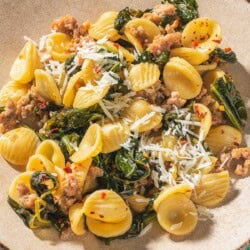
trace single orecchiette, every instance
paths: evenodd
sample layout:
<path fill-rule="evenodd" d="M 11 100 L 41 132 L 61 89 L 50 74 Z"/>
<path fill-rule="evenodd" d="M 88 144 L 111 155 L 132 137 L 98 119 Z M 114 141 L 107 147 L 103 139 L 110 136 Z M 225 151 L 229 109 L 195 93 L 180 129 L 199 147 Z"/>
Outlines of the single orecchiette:
<path fill-rule="evenodd" d="M 27 164 L 29 157 L 34 154 L 39 142 L 39 139 L 33 130 L 27 128 L 21 127 L 16 129 L 11 130 L 0 137 L 0 153 L 6 160 L 12 164 L 17 165 L 23 166 Z"/>
<path fill-rule="evenodd" d="M 185 195 L 181 193 L 174 193 L 162 201 L 159 206 L 157 210 L 157 218 L 159 223 L 163 229 L 170 233 L 174 235 L 184 235 L 188 234 L 194 230 L 196 226 L 198 219 L 198 214 L 195 206 L 191 200 Z"/>
<path fill-rule="evenodd" d="M 224 171 L 219 173 L 214 173 L 203 175 L 201 178 L 199 185 L 197 186 L 196 187 L 191 199 L 196 203 L 203 206 L 210 207 L 218 205 L 219 203 L 223 201 L 225 197 L 228 192 L 230 184 L 230 179 L 228 171 Z"/>
<path fill-rule="evenodd" d="M 117 150 L 121 148 L 121 144 L 125 143 L 129 137 L 129 127 L 124 123 L 120 121 L 115 122 L 105 124 L 101 127 L 102 135 L 103 146 L 102 147 L 102 153 L 109 153 Z"/>
<path fill-rule="evenodd" d="M 33 80 L 34 76 L 34 71 L 39 68 L 41 68 L 41 65 L 40 60 L 36 46 L 30 41 L 28 41 L 23 48 L 12 66 L 10 73 L 10 77 L 17 82 L 26 84 Z"/>
<path fill-rule="evenodd" d="M 157 65 L 153 63 L 151 63 L 145 62 L 147 63 L 142 63 L 135 65 L 132 66 L 130 71 L 129 72 L 129 78 L 132 90 L 137 91 L 143 90 L 152 86 L 157 83 L 158 80 L 159 82 L 160 75 L 160 71 Z"/>
<path fill-rule="evenodd" d="M 195 49 L 191 48 L 182 47 L 180 48 L 176 48 L 171 50 L 171 57 L 179 57 L 184 59 L 190 63 L 190 64 L 195 65 L 199 65 L 204 62 L 208 60 L 209 59 L 209 55 L 206 53 L 204 53 Z"/>
<path fill-rule="evenodd" d="M 89 30 L 89 35 L 93 38 L 97 40 L 98 40 L 104 37 L 107 37 L 109 40 L 114 41 L 118 40 L 120 37 L 117 30 L 114 27 L 114 23 L 116 18 L 118 14 L 118 12 L 112 11 L 108 12 L 106 12 L 102 14 L 96 22 L 92 25 L 91 26 Z"/>
<path fill-rule="evenodd" d="M 78 151 L 77 151 L 69 158 L 74 162 L 79 163 L 83 162 L 88 159 L 95 156 L 101 152 L 102 148 L 102 138 L 101 127 L 97 124 L 93 124 L 91 125 L 90 125 L 83 138 L 79 146 Z"/>
<path fill-rule="evenodd" d="M 37 69 L 35 72 L 35 87 L 39 94 L 46 99 L 53 102 L 58 105 L 62 104 L 61 103 L 61 96 L 59 90 L 55 81 L 51 75 L 47 72 L 43 70 Z"/>
<path fill-rule="evenodd" d="M 189 63 L 185 60 L 181 58 L 177 57 L 172 57 L 169 61 L 165 66 L 163 72 L 163 77 L 165 85 L 172 91 L 177 91 L 182 99 L 191 99 L 195 97 L 200 93 L 202 85 L 202 80 L 199 74 L 195 68 Z"/>
<path fill-rule="evenodd" d="M 44 156 L 56 166 L 61 167 L 59 168 L 64 168 L 65 164 L 65 159 L 63 154 L 59 146 L 55 141 L 51 140 L 45 140 L 39 145 L 36 151 L 36 154 L 40 154 Z"/>
<path fill-rule="evenodd" d="M 72 41 L 71 37 L 64 33 L 57 32 L 48 36 L 46 40 L 46 49 L 53 59 L 63 62 L 72 55 L 72 52 L 70 50 L 72 46 Z"/>
<path fill-rule="evenodd" d="M 148 131 L 156 127 L 160 124 L 162 120 L 162 116 L 160 112 L 156 110 L 154 105 L 151 105 L 147 102 L 143 100 L 137 100 L 133 102 L 132 102 L 129 107 L 124 110 L 124 116 L 131 121 L 130 129 L 133 131 L 143 132 Z"/>
<path fill-rule="evenodd" d="M 216 155 L 223 151 L 223 150 L 232 148 L 241 144 L 242 140 L 242 136 L 241 132 L 233 127 L 226 125 L 222 125 L 214 128 L 211 128 L 206 138 L 206 142 L 208 145 L 210 150 Z"/>
<path fill-rule="evenodd" d="M 30 157 L 26 167 L 26 171 L 46 171 L 51 173 L 55 173 L 55 169 L 53 163 L 47 158 L 43 155 L 39 154 L 35 154 Z"/>
<path fill-rule="evenodd" d="M 209 18 L 197 18 L 188 23 L 184 29 L 182 33 L 182 42 L 183 46 L 197 49 L 203 52 L 210 53 L 220 44 L 222 37 L 221 28 L 219 24 L 214 20 Z"/>

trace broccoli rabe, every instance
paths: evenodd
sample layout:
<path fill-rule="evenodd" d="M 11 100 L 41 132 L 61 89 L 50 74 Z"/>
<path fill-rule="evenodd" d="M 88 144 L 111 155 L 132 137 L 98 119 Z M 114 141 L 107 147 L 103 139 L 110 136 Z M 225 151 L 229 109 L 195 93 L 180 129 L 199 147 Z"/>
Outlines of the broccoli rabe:
<path fill-rule="evenodd" d="M 229 48 L 224 49 L 218 48 L 216 48 L 210 55 L 210 60 L 212 61 L 217 60 L 215 61 L 219 62 L 236 63 L 237 62 L 237 58 L 235 53 Z"/>
<path fill-rule="evenodd" d="M 211 93 L 223 104 L 225 108 L 225 112 L 232 123 L 237 129 L 242 130 L 246 123 L 247 117 L 247 111 L 244 102 L 241 97 L 239 92 L 236 88 L 233 82 L 227 77 L 221 77 L 223 78 L 218 78 L 211 86 Z"/>

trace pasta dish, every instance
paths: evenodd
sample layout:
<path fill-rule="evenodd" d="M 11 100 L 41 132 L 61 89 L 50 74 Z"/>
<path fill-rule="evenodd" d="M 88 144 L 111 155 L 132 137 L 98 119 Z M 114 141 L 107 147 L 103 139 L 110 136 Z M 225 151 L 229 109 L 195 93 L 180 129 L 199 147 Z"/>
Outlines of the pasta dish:
<path fill-rule="evenodd" d="M 242 133 L 247 120 L 246 107 L 231 75 L 222 68 L 228 63 L 237 63 L 236 55 L 231 48 L 221 46 L 222 36 L 221 26 L 213 19 L 198 16 L 198 6 L 195 0 L 163 0 L 160 4 L 145 10 L 135 10 L 127 7 L 119 11 L 109 11 L 101 14 L 95 22 L 86 21 L 80 24 L 71 14 L 52 21 L 50 33 L 41 37 L 37 42 L 25 36 L 26 42 L 10 69 L 10 80 L 0 91 L 0 154 L 9 163 L 18 167 L 25 167 L 25 171 L 17 174 L 9 189 L 8 204 L 30 229 L 53 227 L 59 232 L 61 239 L 70 239 L 73 235 L 82 236 L 88 231 L 106 243 L 116 239 L 126 239 L 138 236 L 151 222 L 156 221 L 169 234 L 179 236 L 188 235 L 195 230 L 198 220 L 212 219 L 212 208 L 222 204 L 230 189 L 230 178 L 235 175 L 245 177 L 249 175 L 250 163 L 250 149 L 242 145 Z"/>

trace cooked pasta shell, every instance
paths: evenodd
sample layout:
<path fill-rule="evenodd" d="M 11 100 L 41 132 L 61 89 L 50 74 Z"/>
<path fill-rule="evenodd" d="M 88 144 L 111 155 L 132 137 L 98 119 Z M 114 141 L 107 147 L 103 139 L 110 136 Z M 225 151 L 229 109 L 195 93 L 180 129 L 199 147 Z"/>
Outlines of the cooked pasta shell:
<path fill-rule="evenodd" d="M 135 65 L 132 66 L 130 71 L 129 72 L 129 78 L 132 90 L 137 91 L 143 90 L 152 86 L 159 81 L 160 75 L 160 71 L 157 65 L 153 63 L 151 63 L 145 62 L 147 63 L 142 63 Z"/>
<path fill-rule="evenodd" d="M 86 223 L 89 230 L 90 231 L 94 234 L 101 237 L 105 238 L 116 237 L 125 234 L 130 228 L 132 224 L 132 220 L 133 218 L 131 212 L 129 211 L 124 219 L 118 223 L 109 223 L 98 220 L 88 217 L 86 219 Z"/>
<path fill-rule="evenodd" d="M 209 167 L 204 168 L 200 170 L 203 175 L 206 174 L 210 173 L 214 168 L 216 164 L 216 163 L 218 160 L 218 158 L 213 156 L 209 156 L 210 161 L 211 163 Z"/>
<path fill-rule="evenodd" d="M 204 105 L 200 103 L 195 103 L 193 106 L 194 112 L 197 118 L 200 122 L 201 123 L 200 130 L 199 132 L 202 133 L 204 139 L 206 137 L 211 127 L 212 123 L 212 115 L 210 110 Z"/>
<path fill-rule="evenodd" d="M 121 53 L 125 59 L 129 62 L 133 62 L 135 59 L 134 55 L 131 53 L 126 49 L 122 46 L 120 44 L 108 41 L 103 44 L 103 46 L 104 46 L 110 51 L 114 53 Z"/>
<path fill-rule="evenodd" d="M 5 106 L 9 100 L 14 101 L 12 102 L 17 103 L 20 98 L 25 95 L 26 95 L 30 87 L 29 85 L 25 84 L 21 84 L 17 82 L 13 81 L 12 81 L 3 86 L 1 90 L 0 91 L 0 104 L 1 106 Z"/>
<path fill-rule="evenodd" d="M 165 66 L 163 72 L 163 79 L 166 86 L 172 91 L 177 91 L 182 99 L 191 99 L 195 97 L 200 93 L 202 85 L 202 80 L 199 74 L 195 68 L 185 60 L 181 58 L 176 57 L 172 57 L 169 61 Z"/>
<path fill-rule="evenodd" d="M 46 99 L 55 103 L 58 105 L 62 104 L 61 103 L 61 96 L 59 90 L 55 81 L 51 75 L 47 72 L 43 70 L 37 69 L 35 72 L 35 85 L 36 89 L 40 95 Z"/>
<path fill-rule="evenodd" d="M 131 44 L 140 52 L 144 51 L 143 50 L 144 44 L 143 46 L 142 42 L 136 34 L 138 28 L 143 29 L 143 34 L 146 38 L 148 43 L 150 43 L 153 41 L 154 37 L 160 34 L 160 30 L 157 26 L 157 25 L 150 21 L 150 20 L 142 18 L 137 18 L 133 19 L 126 24 L 124 28 L 124 33 Z"/>
<path fill-rule="evenodd" d="M 88 217 L 91 218 L 101 221 L 111 223 L 116 223 L 120 222 L 125 219 L 129 212 L 129 209 L 124 200 L 115 192 L 111 190 L 104 189 L 102 190 L 98 190 L 89 195 L 85 201 L 83 209 L 84 214 Z"/>
<path fill-rule="evenodd" d="M 116 18 L 118 14 L 119 13 L 114 11 L 110 11 L 102 14 L 96 22 L 92 25 L 91 26 L 89 30 L 89 35 L 93 38 L 97 40 L 104 38 L 102 37 L 107 37 L 109 40 L 114 41 L 118 40 L 120 37 L 117 30 L 114 27 L 114 23 Z"/>
<path fill-rule="evenodd" d="M 151 105 L 147 102 L 143 100 L 137 100 L 133 102 L 132 102 L 129 107 L 124 110 L 124 116 L 130 120 L 132 124 L 130 125 L 130 129 L 133 131 L 143 132 L 148 131 L 156 127 L 160 124 L 162 120 L 162 116 L 161 113 L 156 110 L 154 105 Z"/>
<path fill-rule="evenodd" d="M 12 182 L 8 192 L 9 197 L 18 203 L 18 204 L 22 205 L 20 201 L 21 196 L 23 195 L 22 192 L 22 188 L 23 186 L 26 190 L 27 188 L 28 193 L 32 193 L 35 194 L 35 192 L 31 187 L 30 181 L 31 179 L 32 172 L 28 171 L 30 172 L 25 172 L 18 175 Z"/>
<path fill-rule="evenodd" d="M 191 233 L 195 228 L 197 224 L 198 218 L 198 214 L 195 206 L 191 200 L 185 195 L 181 193 L 176 193 L 167 197 L 159 206 L 157 213 L 157 217 L 158 221 L 162 228 L 171 234 L 176 235 L 185 235 Z"/>
<path fill-rule="evenodd" d="M 45 46 L 47 51 L 52 57 L 52 58 L 61 62 L 63 62 L 73 54 L 70 50 L 72 46 L 72 41 L 71 37 L 64 33 L 57 32 L 52 34 L 47 37 Z"/>
<path fill-rule="evenodd" d="M 39 154 L 36 154 L 30 157 L 26 167 L 26 171 L 46 171 L 51 173 L 55 173 L 55 169 L 53 163 L 47 158 L 43 155 Z"/>
<path fill-rule="evenodd" d="M 174 149 L 177 144 L 178 139 L 176 139 L 178 138 L 172 135 L 165 135 L 164 137 L 163 135 L 162 141 L 161 143 L 162 147 L 172 150 Z M 167 161 L 172 161 L 171 155 L 170 155 L 166 152 L 165 154 L 165 151 L 162 155 L 164 160 Z"/>
<path fill-rule="evenodd" d="M 183 194 L 189 198 L 191 197 L 192 189 L 190 186 L 190 185 L 183 183 L 184 184 L 180 184 L 173 186 L 168 186 L 162 190 L 158 197 L 156 198 L 154 202 L 153 207 L 155 211 L 158 211 L 159 205 L 170 196 L 174 194 L 179 193 Z"/>
<path fill-rule="evenodd" d="M 182 47 L 180 48 L 176 48 L 171 50 L 171 57 L 179 57 L 184 59 L 188 62 L 193 65 L 199 65 L 208 60 L 209 59 L 209 55 L 206 53 L 204 53 L 195 49 L 191 48 Z"/>
<path fill-rule="evenodd" d="M 222 38 L 222 34 L 220 25 L 214 20 L 209 18 L 197 18 L 188 23 L 185 27 L 182 33 L 182 46 L 191 48 L 193 47 L 204 52 L 211 53 L 220 43 Z"/>
<path fill-rule="evenodd" d="M 17 82 L 25 84 L 30 82 L 34 77 L 34 73 L 35 69 L 41 68 L 41 65 L 40 60 L 36 46 L 30 41 L 28 41 L 24 46 L 23 48 L 16 59 L 10 71 L 10 77 Z"/>
<path fill-rule="evenodd" d="M 195 190 L 193 194 L 191 199 L 196 203 L 203 206 L 210 207 L 215 206 L 222 202 L 228 192 L 230 184 L 230 177 L 228 171 L 224 171 L 219 173 L 214 173 L 203 175 L 200 182 L 198 186 L 195 187 Z"/>
<path fill-rule="evenodd" d="M 108 123 L 103 125 L 101 129 L 102 133 L 103 146 L 102 147 L 102 153 L 110 153 L 115 151 L 121 148 L 121 144 L 125 143 L 128 140 L 130 131 L 129 132 L 129 127 L 125 124 L 119 121 L 116 122 L 110 123 Z"/>
<path fill-rule="evenodd" d="M 210 130 L 206 138 L 206 142 L 208 145 L 210 150 L 216 155 L 226 149 L 235 147 L 240 145 L 242 141 L 242 134 L 238 130 L 233 127 L 226 125 L 222 125 L 211 129 Z"/>
<path fill-rule="evenodd" d="M 69 217 L 71 229 L 76 235 L 81 236 L 86 232 L 85 227 L 85 218 L 83 212 L 83 203 L 77 203 L 73 205 L 69 208 Z"/>
<path fill-rule="evenodd" d="M 33 130 L 27 128 L 21 127 L 16 129 L 11 130 L 0 137 L 0 153 L 6 160 L 12 164 L 20 166 L 22 166 L 26 165 L 30 156 L 33 155 L 39 142 L 39 139 Z"/>
<path fill-rule="evenodd" d="M 109 86 L 93 86 L 87 85 L 89 86 L 81 87 L 79 88 L 77 92 L 74 100 L 73 105 L 74 108 L 85 109 L 90 107 L 100 102 L 108 92 L 109 90 Z"/>
<path fill-rule="evenodd" d="M 203 83 L 205 87 L 209 90 L 210 89 L 210 85 L 214 83 L 215 80 L 224 76 L 225 74 L 225 72 L 224 71 L 220 69 L 215 69 L 217 70 L 213 70 L 208 72 L 203 75 Z"/>
<path fill-rule="evenodd" d="M 47 158 L 50 161 L 56 166 L 62 168 L 64 168 L 65 164 L 65 159 L 63 154 L 59 146 L 55 141 L 51 140 L 44 140 L 38 147 L 36 151 L 36 154 L 40 154 Z"/>
<path fill-rule="evenodd" d="M 81 163 L 90 158 L 95 156 L 100 153 L 100 152 L 102 148 L 102 136 L 101 127 L 97 124 L 93 124 L 91 125 L 90 125 L 83 138 L 79 146 L 79 148 L 70 158 L 73 162 L 77 163 Z"/>

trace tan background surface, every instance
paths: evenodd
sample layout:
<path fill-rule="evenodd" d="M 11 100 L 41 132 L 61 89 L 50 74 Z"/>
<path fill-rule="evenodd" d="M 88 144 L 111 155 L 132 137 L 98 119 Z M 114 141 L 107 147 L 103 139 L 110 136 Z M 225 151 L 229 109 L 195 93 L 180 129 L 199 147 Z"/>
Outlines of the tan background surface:
<path fill-rule="evenodd" d="M 6 200 L 8 187 L 17 172 L 0 159 L 0 242 L 13 250 L 37 250 L 44 249 L 48 250 L 85 249 L 89 250 L 102 249 L 138 250 L 147 249 L 162 250 L 168 249 L 203 250 L 214 249 L 232 250 L 239 247 L 250 238 L 250 198 L 249 194 L 250 186 L 249 178 L 238 180 L 233 180 L 233 189 L 224 206 L 212 210 L 214 217 L 213 221 L 205 223 L 201 222 L 195 232 L 186 240 L 171 241 L 169 236 L 156 224 L 141 237 L 125 241 L 115 241 L 107 248 L 93 236 L 89 233 L 81 240 L 66 242 L 57 241 L 55 234 L 45 231 L 33 232 L 25 227 L 21 221 L 8 206 Z M 161 1 L 146 0 L 136 1 L 122 0 L 36 0 L 0 0 L 0 76 L 1 84 L 7 82 L 9 69 L 18 52 L 24 44 L 23 35 L 29 36 L 36 41 L 42 35 L 48 33 L 50 24 L 54 18 L 70 13 L 83 21 L 88 18 L 94 21 L 100 13 L 107 10 L 120 9 L 128 5 L 137 8 L 148 8 Z M 249 111 L 250 107 L 250 34 L 250 3 L 246 0 L 199 0 L 201 16 L 214 17 L 222 26 L 223 30 L 224 44 L 233 48 L 237 54 L 239 63 L 235 65 L 228 67 L 245 99 Z M 250 125 L 246 130 L 250 135 Z"/>

